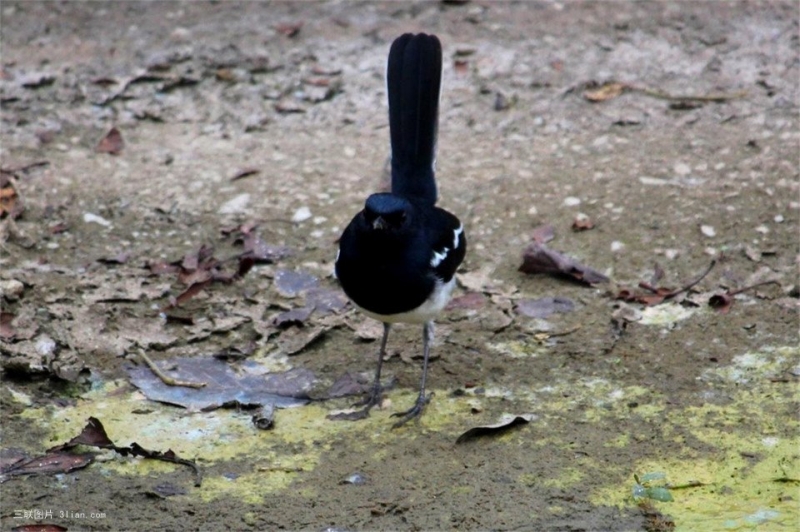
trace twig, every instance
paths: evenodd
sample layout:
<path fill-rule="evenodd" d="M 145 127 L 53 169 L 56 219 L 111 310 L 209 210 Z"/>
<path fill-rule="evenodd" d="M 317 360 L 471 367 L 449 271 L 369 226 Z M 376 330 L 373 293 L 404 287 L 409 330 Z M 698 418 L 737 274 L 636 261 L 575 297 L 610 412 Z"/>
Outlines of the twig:
<path fill-rule="evenodd" d="M 684 286 L 672 291 L 665 295 L 664 299 L 668 299 L 685 292 L 689 291 L 706 277 L 714 267 L 716 264 L 716 260 L 712 260 L 707 269 L 701 274 L 696 278 Z"/>
<path fill-rule="evenodd" d="M 579 330 L 583 326 L 579 325 L 574 326 L 574 327 L 561 331 L 552 332 L 548 333 L 548 337 L 555 337 L 566 336 L 571 334 Z"/>
<path fill-rule="evenodd" d="M 670 101 L 688 101 L 711 102 L 720 102 L 747 97 L 747 91 L 741 91 L 729 94 L 723 93 L 714 93 L 710 94 L 693 96 L 681 95 L 674 95 L 658 90 L 645 87 L 638 87 L 630 85 L 626 85 L 626 89 L 640 92 L 649 96 Z"/>
<path fill-rule="evenodd" d="M 161 370 L 146 354 L 142 349 L 139 353 L 142 358 L 154 374 L 167 385 L 172 386 L 180 386 L 194 388 L 202 388 L 206 386 L 207 382 L 196 382 L 179 380 L 168 376 L 164 373 Z"/>
<path fill-rule="evenodd" d="M 770 284 L 774 284 L 780 286 L 780 283 L 776 280 L 768 280 L 764 281 L 732 291 L 727 293 L 727 295 L 732 297 L 739 294 L 752 289 L 766 285 Z"/>
<path fill-rule="evenodd" d="M 31 163 L 17 167 L 0 168 L 2 171 L 16 176 L 19 173 L 26 173 L 30 170 L 34 168 L 45 166 L 49 166 L 50 162 L 46 160 L 42 160 Z"/>

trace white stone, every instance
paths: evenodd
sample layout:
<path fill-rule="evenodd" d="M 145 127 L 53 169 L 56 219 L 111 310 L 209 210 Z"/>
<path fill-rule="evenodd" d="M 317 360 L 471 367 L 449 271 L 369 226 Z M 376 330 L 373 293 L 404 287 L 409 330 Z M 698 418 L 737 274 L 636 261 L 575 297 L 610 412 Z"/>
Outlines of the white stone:
<path fill-rule="evenodd" d="M 674 169 L 675 173 L 680 176 L 686 176 L 690 174 L 691 172 L 691 168 L 688 164 L 682 163 L 679 163 L 675 164 Z"/>
<path fill-rule="evenodd" d="M 563 204 L 565 206 L 570 207 L 579 205 L 581 203 L 581 199 L 576 197 L 571 196 L 564 199 Z"/>
<path fill-rule="evenodd" d="M 311 218 L 312 214 L 308 206 L 302 206 L 296 210 L 291 219 L 291 221 L 295 223 L 299 223 L 307 220 Z"/>
<path fill-rule="evenodd" d="M 240 213 L 245 210 L 250 201 L 251 197 L 249 193 L 243 193 L 236 196 L 223 204 L 218 211 L 219 214 L 233 214 Z"/>
<path fill-rule="evenodd" d="M 703 235 L 710 238 L 716 236 L 716 231 L 714 227 L 710 225 L 701 225 L 700 229 Z"/>
<path fill-rule="evenodd" d="M 89 223 L 96 223 L 105 227 L 109 227 L 112 225 L 111 222 L 100 216 L 88 212 L 83 214 L 83 218 L 84 222 Z"/>

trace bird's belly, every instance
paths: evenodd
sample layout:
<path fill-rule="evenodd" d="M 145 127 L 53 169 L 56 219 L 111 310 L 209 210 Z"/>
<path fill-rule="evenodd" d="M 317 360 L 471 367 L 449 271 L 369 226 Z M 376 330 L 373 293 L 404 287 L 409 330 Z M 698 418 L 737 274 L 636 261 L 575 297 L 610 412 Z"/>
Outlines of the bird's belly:
<path fill-rule="evenodd" d="M 445 283 L 437 279 L 432 293 L 421 305 L 408 311 L 389 314 L 380 314 L 363 307 L 354 301 L 354 303 L 359 309 L 363 313 L 377 320 L 387 323 L 408 323 L 421 324 L 432 320 L 443 310 L 450 300 L 455 284 L 455 276 L 449 282 Z"/>

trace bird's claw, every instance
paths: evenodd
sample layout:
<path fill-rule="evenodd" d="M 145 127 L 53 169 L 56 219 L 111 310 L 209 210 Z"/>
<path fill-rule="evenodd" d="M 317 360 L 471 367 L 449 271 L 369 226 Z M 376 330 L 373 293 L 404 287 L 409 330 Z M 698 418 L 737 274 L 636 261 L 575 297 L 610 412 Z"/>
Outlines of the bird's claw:
<path fill-rule="evenodd" d="M 413 419 L 418 420 L 422 413 L 425 407 L 430 401 L 433 394 L 432 393 L 427 395 L 420 395 L 412 408 L 403 412 L 392 413 L 391 417 L 399 417 L 402 418 L 392 425 L 393 429 L 401 426 Z"/>

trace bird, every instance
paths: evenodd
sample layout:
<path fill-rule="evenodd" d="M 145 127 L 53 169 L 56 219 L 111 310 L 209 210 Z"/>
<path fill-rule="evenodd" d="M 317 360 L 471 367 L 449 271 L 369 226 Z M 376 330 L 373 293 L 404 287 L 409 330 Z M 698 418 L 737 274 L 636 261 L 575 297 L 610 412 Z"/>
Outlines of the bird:
<path fill-rule="evenodd" d="M 447 306 L 455 286 L 455 272 L 465 257 L 467 243 L 463 225 L 455 215 L 437 206 L 438 193 L 435 177 L 436 148 L 442 69 L 442 45 L 436 35 L 406 33 L 394 40 L 390 48 L 387 64 L 386 79 L 388 96 L 391 156 L 391 190 L 370 195 L 341 235 L 335 266 L 335 274 L 345 294 L 361 312 L 383 323 L 383 331 L 374 381 L 365 398 L 355 405 L 364 408 L 344 415 L 348 419 L 362 419 L 368 416 L 371 409 L 382 402 L 381 368 L 391 327 L 397 323 L 422 324 L 423 364 L 417 400 L 410 409 L 392 415 L 400 418 L 392 427 L 398 427 L 413 419 L 419 419 L 431 396 L 425 392 L 430 350 L 434 335 L 434 318 Z"/>

